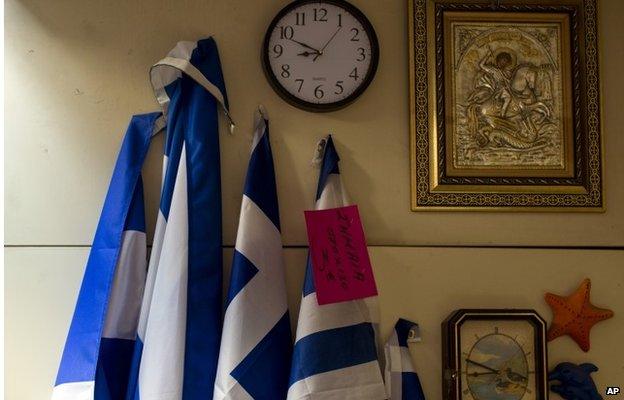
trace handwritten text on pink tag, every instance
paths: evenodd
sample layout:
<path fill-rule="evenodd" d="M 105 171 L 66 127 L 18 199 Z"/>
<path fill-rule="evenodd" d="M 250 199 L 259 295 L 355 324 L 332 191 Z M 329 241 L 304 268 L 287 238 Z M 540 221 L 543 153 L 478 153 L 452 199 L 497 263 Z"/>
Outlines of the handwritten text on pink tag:
<path fill-rule="evenodd" d="M 331 209 L 312 211 L 305 211 L 306 220 L 315 287 L 319 305 L 358 299 L 377 295 L 377 290 L 368 253 L 364 234 L 357 205 Z"/>

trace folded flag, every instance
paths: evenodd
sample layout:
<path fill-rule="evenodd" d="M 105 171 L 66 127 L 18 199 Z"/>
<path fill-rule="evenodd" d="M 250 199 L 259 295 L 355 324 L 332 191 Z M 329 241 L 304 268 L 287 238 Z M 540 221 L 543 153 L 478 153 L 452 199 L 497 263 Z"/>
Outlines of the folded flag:
<path fill-rule="evenodd" d="M 182 42 L 151 70 L 152 84 L 164 112 L 133 116 L 120 151 L 93 243 L 52 395 L 52 400 L 193 399 L 212 397 L 220 342 L 222 298 L 221 201 L 217 107 L 219 103 L 227 111 L 224 85 L 216 45 L 212 39 L 195 42 Z M 152 136 L 164 127 L 166 118 L 167 129 L 160 208 L 151 256 L 147 272 L 144 205 L 141 172 Z"/>
<path fill-rule="evenodd" d="M 420 340 L 418 325 L 412 322 L 399 318 L 388 340 L 385 344 L 384 349 L 386 361 L 385 374 L 386 386 L 389 400 L 424 400 L 425 398 L 418 376 L 413 366 L 408 346 L 408 342 L 414 342 Z"/>
<path fill-rule="evenodd" d="M 219 144 L 217 108 L 219 104 L 227 111 L 224 83 L 216 44 L 212 38 L 195 42 L 181 42 L 151 69 L 151 81 L 167 121 L 167 127 L 161 199 L 141 310 L 134 359 L 127 398 L 138 400 L 190 400 L 212 398 L 220 342 L 222 309 L 222 255 L 221 200 Z"/>
<path fill-rule="evenodd" d="M 162 129 L 161 113 L 133 116 L 123 141 L 110 184 L 91 249 L 52 395 L 52 400 L 124 399 L 136 336 L 139 313 L 146 273 L 146 247 L 145 220 L 141 171 L 152 135 Z"/>
<path fill-rule="evenodd" d="M 387 399 L 378 359 L 375 330 L 378 323 L 377 297 L 330 304 L 320 306 L 317 301 L 309 256 L 307 265 L 291 367 L 288 395 L 287 400 L 310 400 L 339 399 L 376 400 Z M 339 158 L 330 135 L 324 140 L 322 161 L 316 197 L 316 209 L 326 209 L 349 205 L 348 197 L 343 187 L 338 166 Z"/>
<path fill-rule="evenodd" d="M 228 294 L 214 395 L 214 400 L 236 400 L 240 399 L 271 400 L 286 398 L 292 349 L 292 341 L 287 303 L 276 182 L 269 136 L 269 125 L 265 112 L 258 110 L 250 159 L 244 189 Z"/>

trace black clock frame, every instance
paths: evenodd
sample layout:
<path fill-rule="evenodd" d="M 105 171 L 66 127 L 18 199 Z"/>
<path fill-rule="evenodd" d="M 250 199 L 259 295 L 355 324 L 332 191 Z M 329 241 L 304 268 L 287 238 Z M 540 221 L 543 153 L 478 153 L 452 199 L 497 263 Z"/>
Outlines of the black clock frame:
<path fill-rule="evenodd" d="M 357 8 L 348 2 L 343 0 L 295 0 L 279 11 L 270 24 L 265 34 L 262 49 L 262 64 L 265 75 L 271 86 L 282 99 L 294 106 L 307 111 L 316 112 L 328 112 L 338 110 L 345 107 L 355 101 L 368 87 L 372 81 L 376 73 L 379 60 L 379 46 L 377 37 L 374 28 L 366 16 Z M 277 24 L 286 14 L 302 5 L 311 3 L 318 4 L 332 4 L 342 8 L 347 12 L 354 16 L 361 24 L 369 38 L 371 46 L 371 61 L 370 66 L 361 84 L 351 95 L 337 102 L 321 104 L 309 102 L 301 99 L 288 92 L 281 84 L 271 69 L 269 55 L 269 43 L 271 35 Z"/>
<path fill-rule="evenodd" d="M 547 323 L 535 310 L 523 309 L 461 309 L 453 312 L 442 324 L 442 372 L 443 400 L 462 400 L 461 383 L 461 361 L 459 357 L 461 353 L 460 345 L 461 335 L 461 326 L 465 321 L 474 320 L 482 321 L 509 320 L 523 320 L 528 321 L 534 326 L 535 338 L 535 345 L 534 352 L 536 361 L 535 365 L 536 399 L 541 400 L 548 400 L 547 370 L 548 366 L 546 340 L 546 331 Z"/>

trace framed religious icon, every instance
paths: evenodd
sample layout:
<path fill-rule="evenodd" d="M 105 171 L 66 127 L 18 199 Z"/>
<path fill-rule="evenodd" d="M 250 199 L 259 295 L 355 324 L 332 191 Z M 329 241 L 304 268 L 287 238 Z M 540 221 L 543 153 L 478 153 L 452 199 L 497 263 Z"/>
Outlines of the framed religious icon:
<path fill-rule="evenodd" d="M 462 309 L 452 313 L 442 324 L 443 370 L 443 400 L 548 400 L 547 369 L 546 323 L 534 310 L 520 310 Z"/>
<path fill-rule="evenodd" d="M 410 0 L 410 73 L 412 210 L 578 211 L 604 211 L 603 178 L 596 0 Z"/>

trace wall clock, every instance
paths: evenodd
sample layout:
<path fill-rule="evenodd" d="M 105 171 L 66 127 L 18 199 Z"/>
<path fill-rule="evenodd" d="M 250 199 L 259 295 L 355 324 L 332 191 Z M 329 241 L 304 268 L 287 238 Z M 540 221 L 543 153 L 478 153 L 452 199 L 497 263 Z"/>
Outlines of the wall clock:
<path fill-rule="evenodd" d="M 322 112 L 335 110 L 344 107 L 360 96 L 370 84 L 376 72 L 379 56 L 378 42 L 374 29 L 364 14 L 348 2 L 340 0 L 298 0 L 289 4 L 279 12 L 270 25 L 265 35 L 262 53 L 263 67 L 268 80 L 273 88 L 284 100 L 297 107 L 310 111 Z"/>
<path fill-rule="evenodd" d="M 442 327 L 443 343 L 443 392 L 445 400 L 546 400 L 548 396 L 547 378 L 546 323 L 534 310 L 459 310 L 451 314 L 444 322 Z"/>

